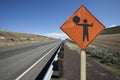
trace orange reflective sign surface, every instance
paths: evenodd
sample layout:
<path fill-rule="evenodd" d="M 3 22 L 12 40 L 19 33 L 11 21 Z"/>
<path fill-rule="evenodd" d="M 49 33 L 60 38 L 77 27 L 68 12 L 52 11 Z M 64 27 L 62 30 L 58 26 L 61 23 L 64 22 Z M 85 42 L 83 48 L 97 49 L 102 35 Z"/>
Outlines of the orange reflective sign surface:
<path fill-rule="evenodd" d="M 67 21 L 60 27 L 66 34 L 78 44 L 81 48 L 81 49 L 85 49 L 92 41 L 100 32 L 104 30 L 104 28 L 105 28 L 103 24 L 98 21 L 87 9 L 84 5 L 82 5 Z"/>

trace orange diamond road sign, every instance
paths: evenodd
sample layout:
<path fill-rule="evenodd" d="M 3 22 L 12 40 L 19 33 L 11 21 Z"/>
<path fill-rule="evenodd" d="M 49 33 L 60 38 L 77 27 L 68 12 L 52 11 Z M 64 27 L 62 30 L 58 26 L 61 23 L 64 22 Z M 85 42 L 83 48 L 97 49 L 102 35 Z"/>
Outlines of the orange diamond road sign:
<path fill-rule="evenodd" d="M 85 49 L 93 40 L 100 32 L 104 30 L 104 28 L 105 28 L 103 24 L 96 19 L 88 10 L 84 5 L 82 5 L 67 21 L 60 27 L 66 34 L 78 44 L 81 48 L 81 49 Z"/>

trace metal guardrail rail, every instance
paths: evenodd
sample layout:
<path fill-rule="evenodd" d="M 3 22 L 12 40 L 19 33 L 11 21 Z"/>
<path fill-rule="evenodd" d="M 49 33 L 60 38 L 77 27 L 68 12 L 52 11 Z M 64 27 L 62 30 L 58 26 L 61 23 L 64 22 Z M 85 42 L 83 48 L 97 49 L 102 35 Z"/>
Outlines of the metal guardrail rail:
<path fill-rule="evenodd" d="M 37 76 L 35 80 L 40 80 L 38 79 L 45 80 L 50 80 L 53 72 L 53 65 L 52 64 L 53 62 L 58 60 L 58 54 L 60 51 L 62 46 L 62 42 L 61 45 L 60 45 L 52 56 L 43 69 L 40 73 L 39 76 Z"/>

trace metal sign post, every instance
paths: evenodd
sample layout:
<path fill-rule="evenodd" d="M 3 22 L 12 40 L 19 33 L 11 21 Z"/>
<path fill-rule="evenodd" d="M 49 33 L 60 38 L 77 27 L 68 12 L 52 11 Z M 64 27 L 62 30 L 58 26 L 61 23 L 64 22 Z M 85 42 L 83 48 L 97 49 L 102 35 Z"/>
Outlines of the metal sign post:
<path fill-rule="evenodd" d="M 80 64 L 81 68 L 80 67 L 81 71 L 80 69 L 81 79 L 79 80 L 86 80 L 86 54 L 85 50 L 82 50 L 81 53 L 81 59 L 80 57 L 81 61 L 81 66 Z"/>

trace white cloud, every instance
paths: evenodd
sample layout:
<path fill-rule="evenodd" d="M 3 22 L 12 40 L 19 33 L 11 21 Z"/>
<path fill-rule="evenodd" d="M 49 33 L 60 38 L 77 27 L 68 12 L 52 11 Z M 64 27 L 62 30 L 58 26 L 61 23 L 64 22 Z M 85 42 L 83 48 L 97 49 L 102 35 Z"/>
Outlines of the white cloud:
<path fill-rule="evenodd" d="M 69 37 L 64 33 L 48 33 L 46 34 L 42 34 L 45 36 L 52 37 L 52 38 L 65 39 Z"/>
<path fill-rule="evenodd" d="M 118 25 L 112 25 L 108 27 L 114 27 Z"/>

